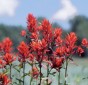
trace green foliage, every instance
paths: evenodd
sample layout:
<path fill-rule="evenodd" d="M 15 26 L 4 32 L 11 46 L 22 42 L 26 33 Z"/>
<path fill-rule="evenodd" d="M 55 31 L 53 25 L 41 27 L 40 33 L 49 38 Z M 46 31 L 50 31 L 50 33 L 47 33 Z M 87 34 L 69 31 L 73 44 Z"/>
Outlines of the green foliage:
<path fill-rule="evenodd" d="M 88 18 L 84 16 L 77 16 L 72 20 L 70 20 L 71 27 L 71 31 L 77 32 L 76 33 L 79 38 L 83 38 L 84 37 L 88 38 Z"/>
<path fill-rule="evenodd" d="M 20 26 L 7 26 L 8 25 L 0 24 L 0 41 L 3 40 L 5 37 L 10 37 L 14 43 L 13 43 L 15 48 L 19 43 L 20 41 L 24 39 L 20 36 L 20 33 L 23 28 L 23 27 Z M 16 48 L 15 49 L 16 49 Z"/>
<path fill-rule="evenodd" d="M 70 24 L 71 24 L 71 31 L 75 32 L 77 34 L 78 37 L 78 42 L 77 43 L 80 44 L 81 43 L 82 38 L 87 38 L 88 39 L 88 18 L 84 16 L 76 16 L 74 19 L 70 20 Z M 83 54 L 83 57 L 85 55 L 86 56 L 88 55 L 88 50 L 87 49 L 85 49 L 85 53 Z M 85 54 L 86 54 L 86 55 Z"/>

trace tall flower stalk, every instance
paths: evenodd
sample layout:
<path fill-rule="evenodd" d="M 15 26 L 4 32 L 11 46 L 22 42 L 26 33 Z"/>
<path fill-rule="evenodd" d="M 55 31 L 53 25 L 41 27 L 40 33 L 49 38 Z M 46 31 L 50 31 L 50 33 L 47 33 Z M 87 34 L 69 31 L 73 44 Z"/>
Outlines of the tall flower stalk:
<path fill-rule="evenodd" d="M 42 69 L 41 71 L 42 66 L 41 65 L 41 61 L 39 62 L 40 74 L 40 85 L 41 85 L 42 73 Z"/>
<path fill-rule="evenodd" d="M 23 62 L 23 85 L 25 85 L 25 62 Z"/>
<path fill-rule="evenodd" d="M 9 65 L 10 69 L 10 79 L 12 79 L 12 64 Z"/>
<path fill-rule="evenodd" d="M 66 63 L 65 72 L 65 81 L 64 85 L 67 85 L 66 82 L 67 77 L 68 73 L 67 75 L 68 63 L 68 59 L 66 59 Z"/>
<path fill-rule="evenodd" d="M 58 85 L 60 85 L 60 71 L 59 69 L 58 76 Z"/>

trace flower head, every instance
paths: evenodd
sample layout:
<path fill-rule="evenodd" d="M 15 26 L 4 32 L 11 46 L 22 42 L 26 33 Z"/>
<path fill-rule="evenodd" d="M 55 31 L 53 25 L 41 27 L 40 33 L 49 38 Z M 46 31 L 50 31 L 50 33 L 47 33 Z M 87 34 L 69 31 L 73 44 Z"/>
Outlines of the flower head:
<path fill-rule="evenodd" d="M 14 58 L 12 54 L 8 53 L 6 53 L 3 58 L 7 65 L 11 64 L 12 62 L 16 60 L 15 56 Z"/>
<path fill-rule="evenodd" d="M 5 53 L 10 53 L 12 49 L 12 44 L 13 44 L 11 40 L 9 39 L 11 38 L 5 38 L 2 43 L 3 47 L 2 45 L 2 49 L 3 49 Z"/>
<path fill-rule="evenodd" d="M 26 31 L 24 30 L 21 31 L 21 36 L 25 37 L 24 36 L 26 35 Z"/>
<path fill-rule="evenodd" d="M 63 57 L 60 58 L 56 57 L 54 58 L 52 58 L 52 68 L 60 69 L 63 63 L 64 59 Z"/>
<path fill-rule="evenodd" d="M 52 38 L 52 27 L 50 23 L 47 19 L 45 19 L 43 20 L 41 26 L 42 24 L 42 31 L 44 39 L 48 42 L 51 42 Z"/>
<path fill-rule="evenodd" d="M 77 50 L 77 52 L 80 56 L 84 51 L 83 48 L 79 46 Z"/>
<path fill-rule="evenodd" d="M 36 32 L 36 27 L 37 29 L 36 25 L 37 27 L 37 22 L 35 17 L 31 14 L 29 14 L 27 18 L 27 27 L 30 32 Z"/>
<path fill-rule="evenodd" d="M 63 57 L 65 54 L 65 49 L 63 45 L 62 47 L 60 47 L 56 48 L 55 54 L 59 56 L 59 57 Z"/>
<path fill-rule="evenodd" d="M 56 28 L 54 31 L 54 36 L 55 40 L 59 35 L 59 38 L 62 34 L 62 29 L 60 28 Z"/>
<path fill-rule="evenodd" d="M 31 74 L 33 78 L 38 78 L 39 74 L 39 72 L 38 68 L 34 66 L 32 69 Z"/>
<path fill-rule="evenodd" d="M 6 62 L 4 60 L 0 59 L 0 68 L 3 68 L 6 64 Z"/>
<path fill-rule="evenodd" d="M 28 58 L 29 52 L 29 48 L 27 44 L 26 44 L 23 40 L 18 47 L 19 48 L 17 48 L 20 55 L 20 59 L 23 61 L 25 61 L 26 58 Z"/>
<path fill-rule="evenodd" d="M 87 45 L 88 47 L 88 42 L 86 38 L 82 39 L 82 45 L 86 47 Z"/>
<path fill-rule="evenodd" d="M 4 74 L 0 74 L 0 85 L 8 85 L 12 82 L 11 81 L 8 77 L 8 76 Z"/>

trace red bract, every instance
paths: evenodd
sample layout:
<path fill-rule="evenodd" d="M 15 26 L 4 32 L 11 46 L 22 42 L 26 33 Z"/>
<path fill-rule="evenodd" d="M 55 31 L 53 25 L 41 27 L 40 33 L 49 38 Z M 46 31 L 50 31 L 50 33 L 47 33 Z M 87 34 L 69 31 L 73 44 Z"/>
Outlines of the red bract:
<path fill-rule="evenodd" d="M 54 40 L 56 41 L 56 45 L 59 46 L 63 44 L 63 41 L 61 37 L 59 36 Z"/>
<path fill-rule="evenodd" d="M 37 61 L 41 61 L 42 60 L 43 62 L 43 57 L 46 53 L 46 49 L 47 45 L 46 41 L 43 39 L 42 40 L 34 41 L 32 41 L 31 45 L 32 53 L 35 54 L 35 57 Z"/>
<path fill-rule="evenodd" d="M 79 46 L 77 50 L 77 52 L 80 56 L 84 51 L 82 48 L 82 47 Z"/>
<path fill-rule="evenodd" d="M 61 47 L 56 48 L 55 54 L 60 57 L 66 56 L 65 55 L 65 47 L 63 46 Z"/>
<path fill-rule="evenodd" d="M 33 34 L 32 32 L 30 38 L 34 40 L 38 40 L 38 35 L 35 31 Z"/>
<path fill-rule="evenodd" d="M 71 56 L 69 55 L 73 52 L 72 51 L 70 47 L 65 47 L 65 52 L 66 56 Z"/>
<path fill-rule="evenodd" d="M 29 14 L 27 18 L 27 27 L 30 32 L 36 32 L 37 28 L 36 30 L 37 26 L 36 28 L 37 25 L 37 22 L 35 17 L 31 14 Z"/>
<path fill-rule="evenodd" d="M 60 69 L 63 63 L 64 59 L 63 57 L 60 58 L 56 57 L 54 58 L 52 58 L 52 68 L 59 69 Z"/>
<path fill-rule="evenodd" d="M 65 40 L 67 46 L 71 46 L 74 47 L 75 42 L 76 44 L 77 38 L 77 37 L 75 33 L 74 32 L 70 32 L 72 33 L 68 34 Z"/>
<path fill-rule="evenodd" d="M 12 54 L 8 53 L 6 53 L 3 58 L 7 65 L 11 64 L 12 62 L 16 60 L 15 56 L 14 58 Z"/>
<path fill-rule="evenodd" d="M 54 33 L 54 38 L 57 39 L 57 37 L 61 37 L 62 33 L 62 29 L 60 28 L 55 28 Z"/>
<path fill-rule="evenodd" d="M 34 66 L 32 69 L 31 74 L 33 78 L 38 78 L 39 74 L 39 72 L 38 68 Z"/>
<path fill-rule="evenodd" d="M 3 68 L 6 64 L 6 62 L 4 60 L 0 59 L 0 68 Z"/>
<path fill-rule="evenodd" d="M 10 53 L 12 49 L 12 44 L 13 44 L 11 40 L 9 39 L 11 38 L 5 38 L 2 43 L 3 47 L 2 45 L 2 49 L 3 49 L 5 53 Z"/>
<path fill-rule="evenodd" d="M 51 42 L 52 38 L 52 27 L 48 20 L 44 19 L 42 22 L 42 30 L 44 39 L 48 42 Z"/>
<path fill-rule="evenodd" d="M 11 81 L 8 77 L 8 76 L 4 74 L 0 74 L 0 85 L 10 85 Z"/>
<path fill-rule="evenodd" d="M 19 55 L 21 60 L 24 61 L 25 61 L 26 58 L 28 58 L 29 52 L 29 48 L 27 44 L 23 41 L 22 41 L 18 47 L 19 48 L 17 48 L 20 55 Z"/>
<path fill-rule="evenodd" d="M 21 36 L 25 37 L 24 36 L 26 35 L 26 31 L 24 30 L 21 31 Z"/>
<path fill-rule="evenodd" d="M 29 54 L 29 59 L 30 61 L 34 61 L 34 55 L 33 54 Z"/>
<path fill-rule="evenodd" d="M 33 50 L 37 52 L 38 51 L 43 52 L 43 51 L 47 46 L 47 44 L 45 40 L 43 38 L 42 40 L 36 41 L 32 41 L 31 46 Z"/>
<path fill-rule="evenodd" d="M 42 30 L 43 30 L 45 34 L 50 32 L 51 30 L 51 25 L 47 19 L 44 19 L 42 22 Z"/>
<path fill-rule="evenodd" d="M 71 33 L 67 35 L 65 40 L 66 48 L 67 49 L 71 52 L 69 53 L 72 54 L 74 53 L 74 49 L 76 48 L 76 45 L 75 45 L 77 41 L 77 37 L 75 33 L 73 32 L 71 32 Z"/>
<path fill-rule="evenodd" d="M 86 38 L 85 37 L 82 41 L 82 45 L 86 47 L 87 45 L 88 47 L 88 42 Z"/>

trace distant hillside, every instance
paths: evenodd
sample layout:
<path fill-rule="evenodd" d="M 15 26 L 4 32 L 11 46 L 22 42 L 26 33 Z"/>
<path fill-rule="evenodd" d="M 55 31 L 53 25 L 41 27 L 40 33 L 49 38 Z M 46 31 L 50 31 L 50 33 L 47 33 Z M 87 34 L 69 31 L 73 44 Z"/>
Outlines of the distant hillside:
<path fill-rule="evenodd" d="M 23 28 L 24 27 L 18 26 L 10 26 L 2 24 L 0 24 L 0 41 L 4 39 L 2 38 L 9 37 L 10 37 L 14 43 L 13 42 L 14 46 L 15 48 L 22 39 L 23 41 L 23 39 L 20 35 L 20 33 Z"/>

